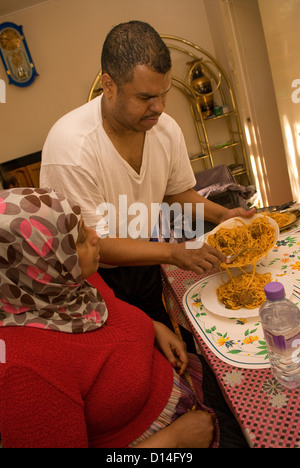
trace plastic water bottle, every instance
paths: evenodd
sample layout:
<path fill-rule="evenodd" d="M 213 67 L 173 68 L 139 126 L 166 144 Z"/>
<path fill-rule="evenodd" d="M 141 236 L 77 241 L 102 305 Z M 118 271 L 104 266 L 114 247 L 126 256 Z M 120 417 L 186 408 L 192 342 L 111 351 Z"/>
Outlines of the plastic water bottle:
<path fill-rule="evenodd" d="M 279 282 L 270 282 L 264 288 L 267 300 L 261 307 L 259 312 L 266 341 L 271 367 L 275 377 L 284 386 L 291 389 L 300 387 L 300 311 L 298 307 L 285 297 L 285 293 L 284 286 Z"/>

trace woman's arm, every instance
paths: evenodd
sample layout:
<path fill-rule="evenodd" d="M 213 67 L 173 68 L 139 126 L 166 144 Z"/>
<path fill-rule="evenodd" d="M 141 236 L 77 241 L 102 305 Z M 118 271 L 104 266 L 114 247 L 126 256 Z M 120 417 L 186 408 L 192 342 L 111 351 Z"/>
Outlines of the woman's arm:
<path fill-rule="evenodd" d="M 20 366 L 10 366 L 2 364 L 7 367 L 4 374 L 1 378 L 0 391 L 0 424 L 2 440 L 5 448 L 88 448 L 88 439 L 83 406 L 69 398 L 44 379 L 31 370 Z"/>
<path fill-rule="evenodd" d="M 178 374 L 181 375 L 184 373 L 188 364 L 188 356 L 185 342 L 163 324 L 154 320 L 153 322 L 155 330 L 155 335 L 156 341 L 160 348 L 160 349 L 173 367 L 178 369 Z"/>

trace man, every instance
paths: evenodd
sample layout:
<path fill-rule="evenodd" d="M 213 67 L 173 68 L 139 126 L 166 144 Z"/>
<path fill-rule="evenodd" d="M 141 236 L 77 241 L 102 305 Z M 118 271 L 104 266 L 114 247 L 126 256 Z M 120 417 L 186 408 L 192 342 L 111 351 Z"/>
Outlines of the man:
<path fill-rule="evenodd" d="M 48 136 L 43 150 L 41 174 L 41 186 L 52 188 L 67 195 L 80 205 L 86 224 L 100 232 L 106 221 L 105 206 L 113 207 L 117 222 L 116 231 L 110 237 L 105 230 L 101 242 L 101 263 L 100 274 L 113 289 L 118 297 L 139 307 L 154 319 L 165 322 L 159 264 L 170 264 L 201 274 L 217 267 L 225 258 L 221 253 L 206 244 L 196 249 L 188 249 L 185 242 L 176 244 L 148 242 L 154 225 L 151 216 L 152 211 L 164 201 L 170 205 L 192 203 L 194 215 L 198 204 L 204 203 L 205 220 L 217 224 L 233 216 L 251 216 L 253 212 L 248 212 L 240 208 L 229 210 L 202 197 L 194 191 L 195 181 L 181 130 L 172 118 L 164 113 L 167 95 L 171 87 L 171 60 L 169 50 L 158 34 L 150 25 L 137 21 L 117 25 L 108 35 L 103 46 L 101 62 L 103 95 L 66 115 L 55 124 Z M 147 216 L 141 219 L 140 236 L 129 232 L 133 222 L 131 207 L 147 207 Z"/>

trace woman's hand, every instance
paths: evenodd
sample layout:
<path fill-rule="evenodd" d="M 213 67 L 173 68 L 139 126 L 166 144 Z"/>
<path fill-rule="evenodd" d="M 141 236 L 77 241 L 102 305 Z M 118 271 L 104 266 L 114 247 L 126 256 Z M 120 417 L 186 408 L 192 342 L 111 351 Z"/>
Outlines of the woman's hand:
<path fill-rule="evenodd" d="M 212 442 L 214 437 L 215 423 L 215 418 L 213 414 L 205 411 L 191 411 L 184 414 L 171 424 L 148 438 L 144 441 L 136 445 L 135 448 L 204 448 L 208 448 Z"/>
<path fill-rule="evenodd" d="M 178 368 L 178 374 L 182 375 L 186 369 L 188 362 L 188 356 L 186 348 L 186 345 L 182 339 L 180 338 L 163 324 L 154 320 L 153 322 L 155 330 L 155 335 L 157 343 L 164 354 L 170 363 L 174 368 Z"/>
<path fill-rule="evenodd" d="M 203 411 L 190 411 L 179 418 L 169 426 L 169 429 L 172 433 L 175 441 L 177 441 L 177 447 L 182 448 L 208 448 L 213 441 L 215 425 L 215 416 L 209 412 Z"/>

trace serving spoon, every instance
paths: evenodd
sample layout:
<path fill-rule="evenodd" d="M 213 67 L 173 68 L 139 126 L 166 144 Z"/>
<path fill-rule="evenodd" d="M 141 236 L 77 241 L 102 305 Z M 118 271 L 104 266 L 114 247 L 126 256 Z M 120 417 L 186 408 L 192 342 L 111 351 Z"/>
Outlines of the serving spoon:
<path fill-rule="evenodd" d="M 231 263 L 238 257 L 242 254 L 244 253 L 248 250 L 258 250 L 258 248 L 252 247 L 253 248 L 247 247 L 246 247 L 242 249 L 236 254 L 227 256 L 226 260 L 228 262 L 226 263 Z"/>

